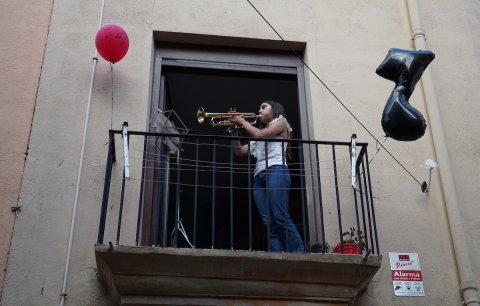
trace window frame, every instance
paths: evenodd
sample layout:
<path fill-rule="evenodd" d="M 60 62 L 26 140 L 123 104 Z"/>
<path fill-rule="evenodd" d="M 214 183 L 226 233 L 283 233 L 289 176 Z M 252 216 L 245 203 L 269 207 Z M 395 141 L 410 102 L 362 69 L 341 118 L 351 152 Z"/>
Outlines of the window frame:
<path fill-rule="evenodd" d="M 159 43 L 155 46 L 153 70 L 152 88 L 149 111 L 148 130 L 155 133 L 155 127 L 157 108 L 163 109 L 165 104 L 165 79 L 161 70 L 166 66 L 214 69 L 221 70 L 274 73 L 295 75 L 297 79 L 298 93 L 298 101 L 301 133 L 304 139 L 310 139 L 310 117 L 308 109 L 305 86 L 305 81 L 303 63 L 298 57 L 291 52 L 271 49 L 238 48 L 230 47 L 193 45 L 173 43 Z M 318 230 L 319 212 L 316 203 L 318 198 L 313 191 L 312 168 L 305 166 L 305 184 L 308 226 L 310 240 L 320 239 Z M 153 241 L 159 241 L 155 229 L 158 225 L 158 209 L 144 203 L 139 203 L 142 207 L 140 220 L 139 245 L 151 245 Z M 304 154 L 303 159 L 305 165 L 311 165 L 312 153 L 307 150 L 303 150 Z M 153 187 L 144 186 L 142 193 L 153 192 Z M 142 196 L 143 202 L 147 196 Z M 145 174 L 147 180 L 149 174 Z"/>

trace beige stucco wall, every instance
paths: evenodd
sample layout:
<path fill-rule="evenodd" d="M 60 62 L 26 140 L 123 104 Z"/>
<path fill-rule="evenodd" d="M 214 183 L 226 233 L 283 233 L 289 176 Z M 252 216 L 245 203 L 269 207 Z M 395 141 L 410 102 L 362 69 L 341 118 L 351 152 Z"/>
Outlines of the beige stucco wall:
<path fill-rule="evenodd" d="M 7 0 L 0 3 L 0 69 L 1 73 L 0 82 L 0 121 L 2 125 L 2 131 L 0 135 L 0 288 L 0 297 L 2 294 L 3 284 L 12 231 L 16 214 L 11 211 L 11 207 L 15 207 L 18 200 L 26 155 L 28 151 L 27 147 L 38 85 L 50 19 L 52 0 L 30 1 L 19 1 Z"/>
<path fill-rule="evenodd" d="M 20 199 L 23 209 L 16 222 L 2 303 L 6 305 L 26 304 L 49 305 L 57 302 L 61 290 L 86 108 L 96 33 L 100 9 L 99 1 L 87 0 L 81 2 L 68 0 L 55 2 L 40 84 Z M 82 181 L 68 288 L 67 305 L 108 305 L 108 297 L 96 279 L 93 246 L 96 240 L 107 146 L 107 132 L 112 118 L 114 128 L 120 128 L 122 121 L 128 121 L 131 129 L 145 130 L 151 89 L 152 39 L 154 30 L 266 39 L 278 39 L 245 0 L 199 0 L 181 1 L 169 0 L 115 1 L 106 1 L 103 23 L 117 23 L 127 30 L 130 40 L 130 49 L 126 57 L 114 67 L 114 108 L 111 114 L 112 85 L 109 65 L 101 58 L 97 66 Z M 305 61 L 376 137 L 383 135 L 380 120 L 384 105 L 393 87 L 392 83 L 375 75 L 374 71 L 391 47 L 413 49 L 405 1 L 347 1 L 303 0 L 290 1 L 256 0 L 257 7 L 287 40 L 307 42 Z M 381 252 L 386 255 L 382 268 L 359 301 L 359 305 L 461 305 L 458 279 L 438 172 L 433 172 L 430 194 L 421 194 L 419 185 L 381 149 L 370 166 L 372 175 Z M 475 274 L 480 280 L 479 227 L 475 211 L 479 190 L 476 180 L 479 146 L 474 134 L 479 128 L 476 118 L 480 113 L 474 90 L 479 78 L 478 60 L 480 4 L 475 0 L 423 0 L 421 4 L 429 46 L 438 56 L 431 65 L 445 122 L 446 133 Z M 353 132 L 360 141 L 370 142 L 370 157 L 375 153 L 374 140 L 365 132 L 312 75 L 306 72 L 306 94 L 311 111 L 312 135 L 319 140 L 348 140 Z M 419 253 L 425 282 L 426 297 L 400 298 L 394 297 L 388 260 L 388 251 Z M 420 166 L 426 158 L 436 159 L 430 131 L 422 139 L 408 143 L 389 140 L 384 144 L 419 181 L 428 180 L 428 171 Z M 428 117 L 420 83 L 409 101 Z M 118 201 L 113 195 L 110 212 L 115 212 Z M 139 181 L 129 181 L 126 187 L 135 190 Z M 131 244 L 134 238 L 126 235 L 123 242 Z M 118 185 L 113 187 L 112 194 L 118 196 Z M 119 173 L 121 164 L 114 170 Z"/>
<path fill-rule="evenodd" d="M 468 57 L 473 59 L 464 62 L 463 67 L 468 68 L 471 61 L 474 69 L 469 69 L 464 80 L 468 86 L 463 101 L 468 101 L 469 109 L 455 111 L 460 113 L 457 117 L 463 118 L 471 124 L 463 123 L 457 130 L 466 130 L 470 131 L 468 135 L 464 135 L 466 146 L 462 149 L 462 154 L 454 154 L 455 164 L 466 172 L 462 176 L 468 181 L 468 185 L 460 189 L 462 203 L 467 203 L 463 214 L 467 230 L 466 235 L 469 242 L 471 256 L 473 259 L 473 265 L 475 273 L 475 279 L 480 283 L 480 226 L 478 226 L 478 219 L 475 218 L 477 212 L 478 202 L 480 195 L 479 185 L 475 178 L 479 174 L 476 170 L 480 169 L 480 160 L 479 158 L 480 146 L 472 132 L 479 128 L 479 123 L 474 113 L 479 111 L 479 106 L 475 101 L 474 97 L 478 95 L 477 85 L 480 78 L 480 18 L 478 18 L 480 11 L 480 2 L 471 1 L 464 4 L 466 15 L 467 27 L 474 30 L 467 36 L 471 43 L 471 50 Z M 449 137 L 455 138 L 455 134 Z"/>
<path fill-rule="evenodd" d="M 448 1 L 437 5 L 431 5 L 428 11 L 423 4 L 426 30 L 430 32 L 427 43 L 431 49 L 438 49 L 442 51 L 437 55 L 438 65 L 432 67 L 435 74 L 441 109 L 445 122 L 447 142 L 459 199 L 460 206 L 475 277 L 478 285 L 480 281 L 480 230 L 479 221 L 477 217 L 480 194 L 479 184 L 477 179 L 480 166 L 479 154 L 480 150 L 480 145 L 477 139 L 476 131 L 480 128 L 480 123 L 477 118 L 480 111 L 480 105 L 476 102 L 478 94 L 477 86 L 480 79 L 480 17 L 480 3 L 476 1 Z M 454 11 L 459 11 L 459 16 L 455 19 L 448 13 Z"/>

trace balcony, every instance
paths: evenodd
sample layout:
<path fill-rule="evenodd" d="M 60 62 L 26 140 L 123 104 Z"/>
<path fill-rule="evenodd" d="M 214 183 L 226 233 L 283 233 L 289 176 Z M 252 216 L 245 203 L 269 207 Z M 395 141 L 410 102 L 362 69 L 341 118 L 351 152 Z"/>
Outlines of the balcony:
<path fill-rule="evenodd" d="M 289 212 L 305 246 L 304 253 L 271 252 L 269 241 L 269 227 L 262 225 L 251 194 L 254 159 L 234 157 L 231 139 L 237 139 L 246 144 L 256 139 L 244 137 L 169 134 L 129 131 L 125 128 L 121 131 L 110 130 L 110 137 L 98 236 L 95 252 L 99 277 L 104 283 L 115 302 L 121 305 L 255 305 L 275 304 L 302 305 L 352 305 L 360 292 L 364 290 L 379 268 L 381 263 L 366 143 L 358 143 L 354 137 L 348 142 L 333 142 L 290 139 L 282 145 L 289 146 L 293 156 L 288 162 L 292 184 L 289 190 Z M 358 255 L 342 254 L 347 252 L 341 234 L 353 227 L 362 232 L 361 240 L 364 250 Z M 116 163 L 116 145 L 120 148 L 124 162 Z M 332 248 L 339 244 L 335 254 Z"/>

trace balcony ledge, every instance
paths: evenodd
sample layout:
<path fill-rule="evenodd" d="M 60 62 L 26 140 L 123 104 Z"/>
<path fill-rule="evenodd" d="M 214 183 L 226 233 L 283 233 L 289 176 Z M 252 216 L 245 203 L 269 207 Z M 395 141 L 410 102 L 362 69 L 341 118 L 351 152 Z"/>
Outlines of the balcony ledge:
<path fill-rule="evenodd" d="M 364 290 L 380 267 L 382 256 L 371 256 L 328 254 L 255 252 L 205 249 L 184 249 L 149 247 L 140 247 L 95 245 L 95 253 L 99 277 L 110 293 L 114 302 L 120 305 L 261 305 L 269 304 L 282 305 L 352 305 L 359 293 Z"/>

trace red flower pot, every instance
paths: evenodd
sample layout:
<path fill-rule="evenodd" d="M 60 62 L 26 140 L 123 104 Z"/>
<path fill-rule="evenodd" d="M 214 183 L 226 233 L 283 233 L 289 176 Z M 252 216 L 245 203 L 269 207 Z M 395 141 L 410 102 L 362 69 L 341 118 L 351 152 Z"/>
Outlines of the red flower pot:
<path fill-rule="evenodd" d="M 359 244 L 353 243 L 344 243 L 344 250 L 343 254 L 362 254 L 361 249 Z M 341 244 L 337 244 L 339 245 L 335 246 L 334 251 L 336 253 L 342 253 L 341 246 Z"/>

